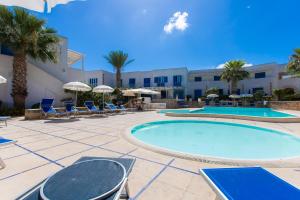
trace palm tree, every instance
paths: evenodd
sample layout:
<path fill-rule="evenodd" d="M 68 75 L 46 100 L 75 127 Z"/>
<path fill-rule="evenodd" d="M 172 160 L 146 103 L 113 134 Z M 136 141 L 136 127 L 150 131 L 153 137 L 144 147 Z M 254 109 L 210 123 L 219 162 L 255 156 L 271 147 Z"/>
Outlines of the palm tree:
<path fill-rule="evenodd" d="M 127 65 L 133 62 L 134 60 L 135 59 L 129 60 L 127 62 L 128 56 L 128 54 L 123 52 L 124 51 L 118 50 L 120 51 L 112 51 L 106 56 L 103 57 L 109 62 L 107 63 L 109 63 L 113 66 L 116 71 L 116 87 L 119 88 L 121 87 L 121 72 L 122 68 L 123 68 Z"/>
<path fill-rule="evenodd" d="M 249 77 L 249 72 L 245 71 L 243 68 L 243 67 L 246 63 L 244 61 L 240 60 L 233 60 L 226 63 L 225 62 L 225 67 L 221 77 L 222 80 L 225 80 L 230 83 L 231 87 L 231 94 L 235 94 L 237 91 L 237 85 L 238 81 L 242 80 Z"/>
<path fill-rule="evenodd" d="M 45 28 L 45 21 L 37 18 L 29 13 L 24 9 L 18 8 L 11 10 L 3 6 L 0 6 L 0 43 L 12 50 L 14 56 L 13 61 L 12 98 L 13 96 L 14 106 L 18 109 L 25 109 L 25 102 L 27 94 L 27 57 L 29 56 L 36 60 L 40 60 L 44 62 L 48 61 L 56 62 L 56 50 L 54 45 L 58 43 L 59 41 L 56 31 L 50 28 Z"/>
<path fill-rule="evenodd" d="M 300 76 L 300 48 L 298 48 L 294 50 L 294 54 L 290 56 L 290 60 L 287 66 L 287 68 L 288 72 L 297 76 Z"/>

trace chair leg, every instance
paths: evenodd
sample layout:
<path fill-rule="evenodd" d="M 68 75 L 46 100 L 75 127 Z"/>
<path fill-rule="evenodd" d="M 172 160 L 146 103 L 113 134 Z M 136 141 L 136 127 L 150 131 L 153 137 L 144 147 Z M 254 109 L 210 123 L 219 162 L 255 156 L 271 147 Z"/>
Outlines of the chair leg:
<path fill-rule="evenodd" d="M 4 169 L 6 166 L 3 160 L 0 158 L 0 169 Z"/>
<path fill-rule="evenodd" d="M 124 193 L 121 194 L 120 199 L 124 199 L 128 200 L 130 198 L 130 194 L 129 189 L 128 182 L 126 182 L 124 189 L 125 190 Z"/>

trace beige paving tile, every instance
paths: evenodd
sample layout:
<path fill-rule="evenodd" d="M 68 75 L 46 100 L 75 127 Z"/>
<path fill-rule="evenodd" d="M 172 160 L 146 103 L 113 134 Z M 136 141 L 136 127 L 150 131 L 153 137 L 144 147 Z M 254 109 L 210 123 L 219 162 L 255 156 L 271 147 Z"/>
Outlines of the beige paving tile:
<path fill-rule="evenodd" d="M 5 159 L 28 153 L 29 152 L 19 147 L 14 145 L 10 145 L 8 148 L 4 148 L 0 150 L 0 157 L 3 159 Z"/>
<path fill-rule="evenodd" d="M 108 142 L 116 140 L 117 138 L 112 137 L 108 136 L 101 135 L 97 135 L 94 137 L 83 139 L 81 139 L 80 142 L 88 144 L 97 146 L 100 145 L 104 144 Z"/>
<path fill-rule="evenodd" d="M 70 142 L 70 141 L 58 138 L 52 137 L 50 139 L 39 141 L 32 143 L 23 144 L 20 146 L 22 146 L 29 149 L 33 151 L 37 151 L 38 150 L 52 147 L 58 145 L 68 142 Z"/>
<path fill-rule="evenodd" d="M 152 199 L 159 200 L 182 200 L 184 196 L 185 191 L 159 181 L 154 181 L 147 190 L 141 194 L 141 196 L 137 199 L 146 200 L 154 200 Z"/>
<path fill-rule="evenodd" d="M 146 150 L 142 148 L 140 148 L 136 151 L 130 154 L 132 155 L 148 159 L 154 161 L 159 162 L 165 164 L 169 163 L 173 158 L 171 157 L 160 154 L 150 151 Z"/>
<path fill-rule="evenodd" d="M 121 139 L 116 141 L 115 142 L 104 145 L 102 146 L 105 148 L 116 151 L 123 153 L 124 153 L 124 154 L 129 152 L 137 148 L 137 147 L 131 144 L 124 140 Z"/>
<path fill-rule="evenodd" d="M 42 165 L 49 162 L 48 161 L 35 155 L 31 154 L 26 154 L 26 155 L 10 159 L 6 160 L 5 162 L 6 166 L 5 168 L 0 170 L 0 179 L 16 174 L 41 165 Z"/>
<path fill-rule="evenodd" d="M 6 200 L 10 200 L 14 199 L 22 194 L 46 178 L 50 175 L 57 171 L 61 169 L 61 168 L 56 165 L 52 164 L 48 164 L 48 165 L 43 166 L 27 172 L 23 173 L 19 175 L 0 182 L 0 193 L 1 199 Z"/>
<path fill-rule="evenodd" d="M 65 166 L 69 166 L 70 165 L 82 157 L 111 157 L 116 158 L 120 156 L 120 154 L 118 154 L 108 151 L 96 148 L 80 153 L 79 153 L 75 155 L 62 159 L 63 160 L 58 160 L 58 164 L 59 163 Z"/>
<path fill-rule="evenodd" d="M 65 138 L 72 140 L 77 140 L 81 141 L 79 140 L 85 138 L 90 137 L 98 135 L 94 133 L 83 132 L 79 132 L 77 133 L 76 133 L 68 135 L 62 136 Z"/>
<path fill-rule="evenodd" d="M 52 160 L 56 160 L 61 158 L 67 156 L 74 154 L 87 149 L 90 148 L 89 146 L 80 144 L 73 142 L 67 144 L 40 151 L 38 153 Z"/>

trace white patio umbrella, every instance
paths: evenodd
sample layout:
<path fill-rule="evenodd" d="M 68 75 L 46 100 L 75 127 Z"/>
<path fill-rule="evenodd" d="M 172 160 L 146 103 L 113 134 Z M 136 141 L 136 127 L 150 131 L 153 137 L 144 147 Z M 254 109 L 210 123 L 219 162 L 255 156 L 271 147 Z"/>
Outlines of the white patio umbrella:
<path fill-rule="evenodd" d="M 156 95 L 161 94 L 159 92 L 152 90 L 143 88 L 140 88 L 136 89 L 131 89 L 127 91 L 132 91 L 133 93 L 140 94 Z"/>
<path fill-rule="evenodd" d="M 63 85 L 63 89 L 72 90 L 72 91 L 76 91 L 76 97 L 75 104 L 77 107 L 77 97 L 78 91 L 84 91 L 82 92 L 90 91 L 91 89 L 91 87 L 84 83 L 80 82 L 70 82 L 68 83 L 67 83 Z"/>
<path fill-rule="evenodd" d="M 251 94 L 241 94 L 241 96 L 240 94 L 241 98 L 250 98 L 254 96 Z"/>
<path fill-rule="evenodd" d="M 7 81 L 7 79 L 6 79 L 0 75 L 0 84 L 8 82 Z"/>
<path fill-rule="evenodd" d="M 111 93 L 115 90 L 109 86 L 105 85 L 100 85 L 98 86 L 94 88 L 93 87 L 93 92 L 97 93 L 101 93 L 103 94 L 102 99 L 102 103 L 103 107 L 102 107 L 104 110 L 104 95 L 107 93 Z"/>
<path fill-rule="evenodd" d="M 242 96 L 235 94 L 233 94 L 229 96 L 229 98 L 236 99 L 242 98 L 240 97 Z"/>
<path fill-rule="evenodd" d="M 0 4 L 2 5 L 9 6 L 17 6 L 25 8 L 31 10 L 39 12 L 44 12 L 46 4 L 47 2 L 47 6 L 46 8 L 48 13 L 50 13 L 52 8 L 59 4 L 66 4 L 75 0 L 0 0 Z"/>
<path fill-rule="evenodd" d="M 206 98 L 218 98 L 220 96 L 216 94 L 210 94 L 206 96 L 208 97 Z"/>

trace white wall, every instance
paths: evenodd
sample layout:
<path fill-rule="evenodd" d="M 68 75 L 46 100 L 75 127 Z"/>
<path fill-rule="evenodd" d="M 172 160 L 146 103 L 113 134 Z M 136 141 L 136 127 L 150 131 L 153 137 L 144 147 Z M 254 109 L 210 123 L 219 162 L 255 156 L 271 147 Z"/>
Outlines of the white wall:
<path fill-rule="evenodd" d="M 42 98 L 50 97 L 55 99 L 55 103 L 57 106 L 61 104 L 60 100 L 66 97 L 70 96 L 70 94 L 65 94 L 62 88 L 64 83 L 58 79 L 54 77 L 32 64 L 28 63 L 27 68 L 27 83 L 28 95 L 26 99 L 26 107 L 31 107 L 34 103 L 38 103 Z M 8 82 L 0 86 L 0 99 L 5 103 L 11 106 L 13 102 L 10 95 L 12 86 L 12 57 L 10 56 L 0 55 L 0 74 L 6 78 L 7 78 Z"/>

